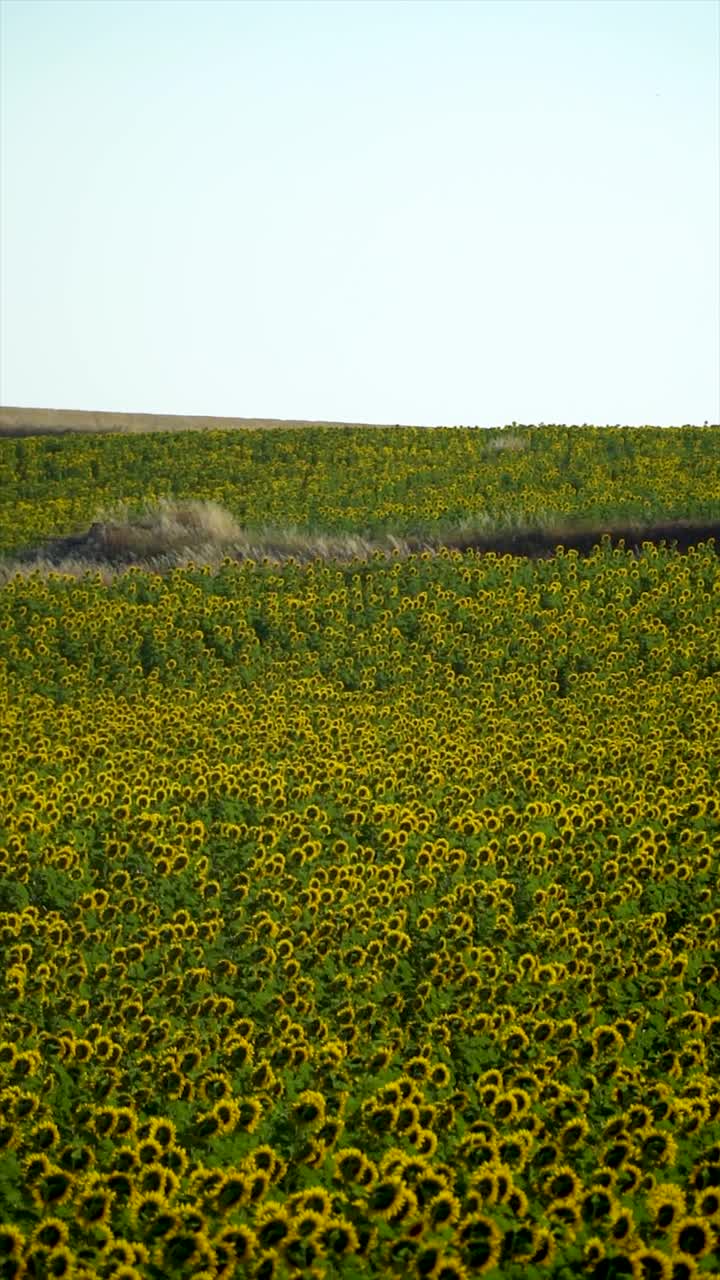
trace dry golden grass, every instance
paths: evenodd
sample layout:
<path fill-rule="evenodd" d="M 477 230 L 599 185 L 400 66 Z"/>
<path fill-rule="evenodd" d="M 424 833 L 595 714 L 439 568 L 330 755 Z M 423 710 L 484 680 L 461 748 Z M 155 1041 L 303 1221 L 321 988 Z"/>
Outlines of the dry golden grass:
<path fill-rule="evenodd" d="M 61 573 L 75 577 L 99 572 L 105 581 L 133 566 L 159 573 L 190 565 L 207 565 L 215 570 L 226 560 L 282 563 L 291 559 L 303 564 L 318 559 L 342 562 L 367 560 L 374 556 L 403 557 L 426 550 L 434 554 L 447 550 L 492 552 L 537 558 L 552 556 L 559 545 L 586 555 L 608 534 L 615 543 L 623 539 L 627 548 L 640 547 L 643 542 L 676 544 L 679 550 L 713 539 L 720 546 L 720 526 L 689 520 L 660 525 L 600 525 L 587 522 L 559 523 L 552 513 L 529 524 L 519 513 L 509 513 L 502 523 L 478 516 L 447 528 L 400 538 L 390 533 L 372 539 L 353 534 L 316 534 L 292 528 L 244 531 L 230 513 L 214 502 L 161 500 L 136 512 L 125 505 L 100 514 L 86 531 L 31 547 L 0 564 L 0 585 L 16 575 Z"/>
<path fill-rule="evenodd" d="M 315 536 L 293 528 L 244 531 L 230 513 L 216 503 L 205 501 L 174 501 L 163 499 L 136 512 L 125 505 L 100 514 L 87 530 L 26 549 L 0 565 L 0 584 L 16 574 L 59 572 L 77 577 L 99 570 L 105 579 L 132 566 L 163 572 L 192 563 L 218 567 L 224 559 L 283 562 L 292 558 L 302 562 L 317 559 L 349 560 L 366 559 L 376 553 L 403 555 L 431 544 L 417 541 L 413 544 L 390 535 L 380 539 L 367 539 L 351 534 Z"/>
<path fill-rule="evenodd" d="M 89 547 L 103 559 L 151 559 L 192 549 L 210 548 L 217 549 L 239 541 L 242 537 L 242 532 L 231 514 L 214 502 L 202 501 L 173 501 L 162 499 L 156 504 L 134 515 L 128 506 L 119 506 L 93 523 L 87 535 Z"/>

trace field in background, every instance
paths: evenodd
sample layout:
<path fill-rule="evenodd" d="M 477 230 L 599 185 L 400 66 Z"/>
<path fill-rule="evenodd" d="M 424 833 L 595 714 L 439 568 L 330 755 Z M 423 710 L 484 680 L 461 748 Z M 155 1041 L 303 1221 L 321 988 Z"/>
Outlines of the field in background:
<path fill-rule="evenodd" d="M 255 553 L 284 556 L 372 554 L 374 550 L 404 551 L 443 546 L 547 555 L 558 544 L 587 551 L 603 532 L 688 542 L 687 526 L 695 526 L 697 541 L 712 536 L 720 520 L 720 428 L 649 429 L 520 427 L 501 429 L 348 428 L 310 427 L 303 430 L 162 432 L 146 434 L 71 434 L 0 440 L 0 574 L 7 576 L 13 562 L 51 562 L 67 554 L 76 564 L 121 561 L 123 541 L 143 560 L 141 530 L 148 512 L 204 504 L 205 522 L 191 521 L 197 535 L 184 543 L 156 536 L 162 522 L 155 516 L 155 535 L 145 531 L 145 541 L 164 570 L 178 563 L 184 551 L 216 563 L 219 552 L 233 554 L 232 538 L 218 537 L 208 525 L 208 513 L 221 509 L 235 530 L 236 555 Z"/>
<path fill-rule="evenodd" d="M 350 426 L 371 427 L 375 424 L 358 424 L 297 420 L 220 417 L 191 415 L 170 415 L 12 407 L 0 407 L 0 437 L 88 433 L 94 434 L 117 433 L 145 434 L 159 431 L 254 430 L 302 428 L 317 426 L 340 428 Z"/>
<path fill-rule="evenodd" d="M 0 439 L 0 1276 L 96 1280 L 423 1280 L 711 1279 L 720 1269 L 720 603 L 720 430 L 711 428 L 655 429 L 520 427 L 494 432 L 308 428 L 304 430 L 72 436 Z"/>

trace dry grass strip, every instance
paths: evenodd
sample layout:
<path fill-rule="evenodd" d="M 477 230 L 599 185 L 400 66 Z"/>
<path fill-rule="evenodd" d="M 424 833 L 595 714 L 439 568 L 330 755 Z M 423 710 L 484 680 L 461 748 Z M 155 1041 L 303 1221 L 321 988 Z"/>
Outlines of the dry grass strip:
<path fill-rule="evenodd" d="M 700 543 L 713 541 L 720 548 L 720 523 L 685 520 L 650 525 L 634 524 L 562 523 L 547 517 L 544 524 L 526 525 L 518 515 L 499 526 L 486 519 L 468 520 L 451 528 L 401 537 L 389 533 L 376 538 L 350 534 L 315 534 L 295 529 L 243 530 L 228 511 L 213 502 L 163 500 L 136 513 L 125 507 L 99 517 L 87 530 L 17 552 L 0 564 L 0 584 L 16 575 L 60 573 L 76 577 L 98 572 L 106 580 L 133 567 L 164 574 L 176 568 L 205 565 L 217 570 L 225 560 L 279 563 L 291 560 L 301 564 L 320 559 L 341 562 L 367 561 L 374 557 L 405 557 L 425 551 L 435 554 L 448 550 L 515 555 L 534 559 L 555 556 L 559 547 L 587 556 L 604 538 L 638 552 L 646 544 L 675 546 L 681 553 Z"/>

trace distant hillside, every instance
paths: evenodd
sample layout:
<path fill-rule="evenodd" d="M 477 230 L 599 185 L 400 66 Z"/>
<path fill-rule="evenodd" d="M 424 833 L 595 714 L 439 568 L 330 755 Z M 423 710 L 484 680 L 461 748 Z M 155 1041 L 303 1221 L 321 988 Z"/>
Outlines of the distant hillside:
<path fill-rule="evenodd" d="M 142 433 L 159 431 L 212 430 L 251 430 L 319 426 L 342 428 L 399 425 L 295 420 L 159 414 L 121 413 L 97 411 L 11 407 L 0 407 L 0 437 L 77 433 Z"/>

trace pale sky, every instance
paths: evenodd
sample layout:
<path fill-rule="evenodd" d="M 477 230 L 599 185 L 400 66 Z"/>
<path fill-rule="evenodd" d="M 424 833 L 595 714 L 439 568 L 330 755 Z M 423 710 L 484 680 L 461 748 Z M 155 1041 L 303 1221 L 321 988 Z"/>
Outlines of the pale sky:
<path fill-rule="evenodd" d="M 519 422 L 658 424 L 720 423 L 720 7 L 715 0 L 359 0 L 223 0 L 3 0 L 2 17 L 1 404 L 101 410 L 482 426 Z"/>

